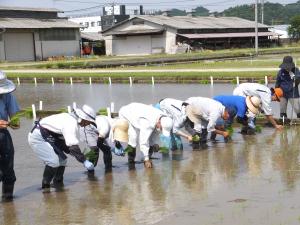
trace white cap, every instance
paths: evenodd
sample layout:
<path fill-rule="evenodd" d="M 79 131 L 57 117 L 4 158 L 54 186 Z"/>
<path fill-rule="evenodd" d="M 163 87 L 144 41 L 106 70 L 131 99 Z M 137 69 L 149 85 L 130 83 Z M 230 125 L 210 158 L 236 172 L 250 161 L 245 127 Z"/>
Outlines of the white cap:
<path fill-rule="evenodd" d="M 83 105 L 82 109 L 76 108 L 74 110 L 77 116 L 82 119 L 85 120 L 95 123 L 96 114 L 94 110 L 94 109 L 87 105 Z"/>
<path fill-rule="evenodd" d="M 162 129 L 162 135 L 167 136 L 165 137 L 169 137 L 173 126 L 173 121 L 170 117 L 164 116 L 163 115 L 160 119 L 160 121 Z"/>

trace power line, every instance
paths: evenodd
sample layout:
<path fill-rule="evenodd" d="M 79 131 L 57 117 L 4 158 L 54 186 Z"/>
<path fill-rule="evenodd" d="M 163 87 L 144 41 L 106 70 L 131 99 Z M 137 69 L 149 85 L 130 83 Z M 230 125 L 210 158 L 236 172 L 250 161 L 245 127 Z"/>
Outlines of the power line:
<path fill-rule="evenodd" d="M 87 1 L 83 1 L 69 0 L 53 0 L 56 2 L 67 2 L 74 3 L 78 3 L 91 4 L 89 3 L 95 4 L 99 4 L 99 2 Z"/>
<path fill-rule="evenodd" d="M 76 9 L 74 10 L 64 11 L 64 13 L 75 12 L 86 10 L 89 10 L 102 7 L 105 5 L 97 5 L 99 6 L 95 6 L 87 8 Z"/>

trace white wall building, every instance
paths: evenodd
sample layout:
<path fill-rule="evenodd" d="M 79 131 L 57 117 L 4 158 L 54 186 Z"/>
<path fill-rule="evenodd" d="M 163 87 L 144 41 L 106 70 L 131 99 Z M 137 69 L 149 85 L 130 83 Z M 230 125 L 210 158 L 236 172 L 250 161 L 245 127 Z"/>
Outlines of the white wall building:
<path fill-rule="evenodd" d="M 80 44 L 79 25 L 75 23 L 71 22 L 64 18 L 59 18 L 58 15 L 59 10 L 55 9 L 30 8 L 6 7 L 0 7 L 0 25 L 1 29 L 0 38 L 0 61 L 26 61 L 43 60 L 53 56 L 80 56 Z"/>
<path fill-rule="evenodd" d="M 249 44 L 254 43 L 255 34 L 254 30 L 255 22 L 235 17 L 198 17 L 176 16 L 177 17 L 143 15 L 134 17 L 117 24 L 111 28 L 101 32 L 105 38 L 106 48 L 106 55 L 143 55 L 161 53 L 173 54 L 182 51 L 181 47 L 185 43 L 192 43 L 196 41 L 200 43 L 206 43 L 208 46 L 217 47 L 220 43 L 229 48 L 234 45 Z M 259 40 L 265 39 L 267 42 L 269 37 L 275 34 L 268 31 L 269 27 L 259 23 Z"/>
<path fill-rule="evenodd" d="M 93 33 L 97 33 L 101 31 L 101 16 L 88 16 L 84 17 L 79 17 L 69 18 L 69 21 L 71 21 L 81 25 L 82 26 L 84 26 L 81 28 L 81 32 Z"/>
<path fill-rule="evenodd" d="M 276 33 L 280 34 L 280 38 L 283 39 L 288 39 L 289 37 L 288 33 L 288 29 L 289 25 L 275 25 L 271 28 L 270 29 L 271 31 Z"/>

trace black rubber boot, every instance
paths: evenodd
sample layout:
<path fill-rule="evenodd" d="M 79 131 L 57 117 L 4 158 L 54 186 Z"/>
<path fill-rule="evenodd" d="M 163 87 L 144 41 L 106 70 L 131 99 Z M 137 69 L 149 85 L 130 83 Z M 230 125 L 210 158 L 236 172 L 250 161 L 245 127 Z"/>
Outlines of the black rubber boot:
<path fill-rule="evenodd" d="M 57 168 L 53 181 L 53 187 L 58 188 L 62 188 L 64 185 L 63 181 L 63 177 L 65 169 L 65 166 L 61 166 Z"/>
<path fill-rule="evenodd" d="M 47 193 L 50 192 L 50 184 L 55 175 L 58 168 L 54 168 L 47 165 L 46 165 L 44 170 L 42 183 L 42 187 L 43 193 Z"/>
<path fill-rule="evenodd" d="M 150 146 L 149 149 L 149 158 L 152 159 L 153 154 L 159 152 L 159 146 L 157 145 L 152 145 L 154 146 Z"/>
<path fill-rule="evenodd" d="M 112 171 L 112 155 L 110 150 L 106 152 L 103 151 L 103 159 L 105 166 L 105 172 L 107 173 Z"/>
<path fill-rule="evenodd" d="M 153 146 L 150 146 L 149 151 L 149 157 L 151 160 L 154 152 Z"/>
<path fill-rule="evenodd" d="M 287 118 L 287 114 L 285 113 L 280 113 L 280 117 L 283 118 L 281 117 L 285 117 L 286 120 Z"/>
<path fill-rule="evenodd" d="M 248 126 L 243 126 L 241 130 L 241 134 L 244 135 L 255 135 L 256 132 L 255 129 L 251 128 Z"/>
<path fill-rule="evenodd" d="M 14 184 L 7 184 L 3 183 L 2 186 L 2 201 L 5 202 L 9 202 L 13 200 L 13 196 Z"/>
<path fill-rule="evenodd" d="M 207 149 L 208 147 L 207 142 L 207 138 L 208 134 L 207 129 L 202 129 L 201 135 L 200 138 L 200 148 L 203 149 Z"/>
<path fill-rule="evenodd" d="M 210 140 L 214 142 L 216 142 L 216 136 L 217 136 L 216 132 L 211 132 Z"/>
<path fill-rule="evenodd" d="M 134 169 L 135 169 L 135 162 L 136 152 L 136 148 L 131 147 L 130 150 L 129 152 L 128 150 L 128 162 L 129 170 Z"/>
<path fill-rule="evenodd" d="M 103 159 L 105 166 L 105 172 L 107 173 L 112 171 L 112 155 L 110 146 L 108 146 L 103 138 L 98 138 L 97 145 L 103 153 Z M 95 163 L 94 162 L 94 166 L 96 166 L 98 161 L 99 153 L 99 149 L 95 150 L 95 152 L 97 155 L 97 159 Z"/>

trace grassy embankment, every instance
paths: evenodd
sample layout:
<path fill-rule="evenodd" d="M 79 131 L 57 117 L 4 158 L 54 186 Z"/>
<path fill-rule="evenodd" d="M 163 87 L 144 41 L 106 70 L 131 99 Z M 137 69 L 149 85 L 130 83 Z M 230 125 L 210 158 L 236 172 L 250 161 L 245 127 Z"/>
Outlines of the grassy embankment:
<path fill-rule="evenodd" d="M 53 77 L 59 82 L 69 83 L 69 77 L 73 77 L 75 82 L 88 82 L 89 77 L 93 78 L 94 82 L 107 83 L 110 76 L 113 82 L 120 83 L 127 83 L 129 76 L 133 77 L 134 82 L 146 83 L 151 81 L 151 76 L 155 77 L 156 82 L 162 82 L 187 83 L 195 81 L 202 83 L 207 83 L 211 75 L 217 80 L 225 80 L 234 82 L 235 77 L 239 76 L 242 79 L 253 81 L 263 82 L 264 76 L 269 75 L 274 76 L 283 56 L 288 54 L 293 55 L 295 59 L 300 56 L 300 47 L 286 47 L 280 48 L 261 49 L 259 57 L 243 59 L 219 60 L 223 58 L 230 57 L 248 56 L 253 53 L 253 49 L 242 49 L 198 52 L 198 53 L 170 55 L 157 55 L 133 57 L 103 57 L 57 61 L 32 62 L 22 63 L 0 63 L 0 69 L 11 70 L 6 72 L 11 79 L 18 77 L 26 82 L 33 82 L 32 78 L 37 77 L 40 82 L 51 82 L 51 77 Z M 14 69 L 48 69 L 42 73 L 37 72 L 33 73 L 24 71 L 18 74 Z M 130 66 L 131 62 L 138 63 L 146 60 L 150 61 L 157 58 L 160 63 L 147 63 L 146 65 Z M 201 71 L 154 71 L 157 70 L 179 70 L 181 69 L 201 69 Z M 114 67 L 108 70 L 104 69 L 97 71 L 94 69 L 102 67 L 106 64 Z M 222 69 L 242 69 L 245 71 L 222 71 Z M 260 71 L 259 68 L 273 68 L 273 71 Z M 167 59 L 175 59 L 179 62 L 165 63 Z M 122 65 L 122 61 L 130 64 L 116 67 L 116 65 Z M 257 71 L 247 71 L 248 68 L 252 69 L 256 67 Z M 58 73 L 50 69 L 61 69 Z M 77 71 L 83 68 L 89 68 L 89 70 Z M 126 71 L 127 70 L 147 70 L 145 71 Z M 193 62 L 182 62 L 190 59 Z M 215 71 L 205 71 L 207 70 L 217 70 Z"/>

